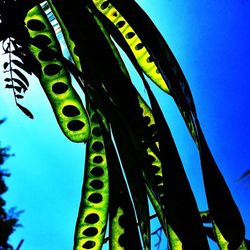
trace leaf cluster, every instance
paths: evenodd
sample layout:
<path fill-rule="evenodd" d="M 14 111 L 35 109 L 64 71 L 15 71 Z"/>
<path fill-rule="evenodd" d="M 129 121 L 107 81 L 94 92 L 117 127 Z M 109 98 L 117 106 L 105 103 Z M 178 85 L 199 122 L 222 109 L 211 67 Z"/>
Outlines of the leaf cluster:
<path fill-rule="evenodd" d="M 5 88 L 12 89 L 16 104 L 28 117 L 32 119 L 33 117 L 32 113 L 26 108 L 19 104 L 20 100 L 24 98 L 24 93 L 28 90 L 29 82 L 26 76 L 27 74 L 32 75 L 31 64 L 29 60 L 29 56 L 25 52 L 21 46 L 17 44 L 17 41 L 13 38 L 10 37 L 2 42 L 2 48 L 4 55 L 8 55 L 8 61 L 3 64 L 4 73 L 10 75 L 3 80 L 6 82 Z"/>

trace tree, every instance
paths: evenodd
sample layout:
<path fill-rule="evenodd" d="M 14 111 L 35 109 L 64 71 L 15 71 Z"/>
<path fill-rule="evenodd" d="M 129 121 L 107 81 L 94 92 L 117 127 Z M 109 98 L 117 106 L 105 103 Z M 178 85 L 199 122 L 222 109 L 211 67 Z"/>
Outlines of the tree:
<path fill-rule="evenodd" d="M 7 31 L 2 34 L 4 52 L 9 55 L 9 60 L 3 65 L 8 75 L 6 87 L 13 90 L 17 106 L 29 117 L 33 118 L 31 112 L 20 104 L 29 85 L 28 80 L 23 71 L 37 76 L 50 102 L 56 118 L 63 132 L 73 142 L 87 142 L 86 153 L 85 173 L 78 219 L 76 225 L 74 249 L 100 249 L 104 242 L 105 230 L 109 222 L 109 239 L 111 248 L 116 249 L 123 247 L 130 249 L 150 249 L 150 220 L 147 197 L 150 199 L 164 231 L 168 238 L 170 249 L 209 249 L 207 235 L 216 240 L 220 248 L 237 249 L 247 249 L 245 238 L 245 228 L 238 209 L 210 151 L 200 126 L 191 92 L 182 70 L 164 39 L 144 11 L 132 0 L 126 2 L 113 0 L 107 1 L 67 1 L 50 0 L 41 6 L 31 1 L 23 5 L 18 1 L 2 2 L 3 8 L 8 14 L 14 8 L 17 14 L 14 20 L 9 20 L 9 15 L 2 15 L 1 29 Z M 180 111 L 200 154 L 201 164 L 209 211 L 204 213 L 199 211 L 170 130 L 148 81 L 148 78 L 173 98 Z M 145 101 L 135 88 L 118 50 L 117 45 L 126 53 L 140 76 L 148 95 L 149 103 Z M 65 59 L 51 23 L 51 18 L 46 15 L 46 10 L 54 15 L 63 34 L 65 43 L 71 55 L 71 60 Z M 85 95 L 86 101 L 86 109 L 71 83 L 71 75 L 75 78 Z M 204 229 L 203 223 L 211 223 L 211 227 Z"/>
<path fill-rule="evenodd" d="M 12 208 L 7 211 L 5 207 L 6 203 L 2 196 L 8 189 L 6 184 L 5 183 L 5 177 L 9 177 L 11 175 L 4 169 L 0 168 L 0 249 L 5 250 L 9 250 L 13 249 L 13 248 L 8 242 L 10 235 L 14 232 L 16 228 L 20 226 L 18 222 L 18 217 L 20 213 L 20 211 L 16 211 L 16 208 Z M 8 157 L 12 156 L 9 152 L 9 148 L 3 147 L 5 148 L 0 148 L 0 166 L 1 168 L 4 162 Z M 5 121 L 1 119 L 0 124 L 4 122 Z"/>

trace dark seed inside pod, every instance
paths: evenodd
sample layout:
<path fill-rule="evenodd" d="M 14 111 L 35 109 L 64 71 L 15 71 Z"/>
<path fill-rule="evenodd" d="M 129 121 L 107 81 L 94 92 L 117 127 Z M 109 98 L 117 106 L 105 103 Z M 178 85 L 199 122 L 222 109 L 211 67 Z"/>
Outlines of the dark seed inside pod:
<path fill-rule="evenodd" d="M 72 131 L 76 131 L 80 130 L 85 126 L 84 122 L 83 122 L 79 120 L 71 120 L 73 121 L 69 121 L 69 123 L 67 125 L 68 129 Z"/>
<path fill-rule="evenodd" d="M 104 174 L 104 170 L 100 167 L 94 167 L 90 172 L 91 174 L 97 177 L 99 177 L 103 175 Z"/>
<path fill-rule="evenodd" d="M 104 183 L 102 181 L 98 180 L 94 180 L 90 182 L 90 186 L 95 189 L 102 189 L 104 185 Z"/>
<path fill-rule="evenodd" d="M 97 137 L 101 136 L 101 129 L 99 127 L 95 127 L 94 129 L 93 127 L 92 134 Z"/>
<path fill-rule="evenodd" d="M 50 61 L 54 59 L 55 59 L 56 56 L 55 51 L 51 50 L 53 49 L 46 48 L 48 49 L 45 49 L 39 52 L 38 56 L 39 60 L 46 61 Z"/>
<path fill-rule="evenodd" d="M 143 44 L 141 43 L 140 43 L 136 45 L 135 48 L 137 50 L 139 50 L 143 48 Z"/>
<path fill-rule="evenodd" d="M 101 9 L 103 10 L 107 8 L 109 4 L 109 2 L 108 1 L 104 1 L 101 5 Z"/>
<path fill-rule="evenodd" d="M 90 249 L 95 247 L 96 243 L 94 241 L 88 240 L 90 241 L 87 241 L 82 245 L 83 249 Z"/>
<path fill-rule="evenodd" d="M 76 107 L 72 105 L 68 105 L 62 108 L 64 109 L 62 111 L 65 116 L 69 117 L 73 117 L 79 115 L 80 115 L 80 110 Z"/>
<path fill-rule="evenodd" d="M 52 87 L 52 91 L 56 94 L 61 94 L 65 93 L 68 89 L 68 87 L 65 83 L 61 82 L 57 82 L 53 84 Z"/>
<path fill-rule="evenodd" d="M 82 234 L 87 236 L 90 237 L 91 237 L 95 236 L 98 232 L 97 228 L 93 227 L 88 227 L 90 228 L 85 229 Z"/>
<path fill-rule="evenodd" d="M 98 193 L 94 193 L 92 194 L 88 197 L 88 200 L 93 203 L 100 203 L 103 199 L 102 195 Z"/>
<path fill-rule="evenodd" d="M 101 156 L 96 156 L 93 158 L 93 162 L 98 164 L 102 162 L 103 161 L 103 157 Z"/>
<path fill-rule="evenodd" d="M 125 36 L 126 39 L 130 39 L 134 37 L 135 35 L 135 33 L 133 32 L 128 32 Z"/>
<path fill-rule="evenodd" d="M 40 31 L 46 28 L 46 25 L 41 21 L 36 19 L 32 19 L 28 21 L 27 24 L 28 29 L 36 31 Z"/>
<path fill-rule="evenodd" d="M 37 47 L 41 49 L 43 49 L 47 47 L 51 42 L 50 38 L 45 35 L 39 35 L 35 36 L 32 40 L 32 44 L 33 44 Z"/>
<path fill-rule="evenodd" d="M 94 151 L 99 152 L 103 149 L 103 144 L 101 142 L 97 141 L 93 143 L 92 148 Z"/>
<path fill-rule="evenodd" d="M 123 247 L 125 246 L 125 235 L 123 234 L 119 237 L 118 241 L 120 246 Z"/>
<path fill-rule="evenodd" d="M 85 222 L 90 224 L 94 224 L 98 222 L 99 220 L 100 219 L 98 214 L 92 213 L 88 215 L 87 215 L 84 221 Z"/>
<path fill-rule="evenodd" d="M 56 64 L 48 64 L 50 65 L 46 65 L 44 69 L 44 73 L 49 76 L 52 76 L 58 74 L 62 68 L 60 65 Z"/>
<path fill-rule="evenodd" d="M 125 21 L 119 21 L 116 25 L 117 28 L 121 28 L 125 25 Z"/>

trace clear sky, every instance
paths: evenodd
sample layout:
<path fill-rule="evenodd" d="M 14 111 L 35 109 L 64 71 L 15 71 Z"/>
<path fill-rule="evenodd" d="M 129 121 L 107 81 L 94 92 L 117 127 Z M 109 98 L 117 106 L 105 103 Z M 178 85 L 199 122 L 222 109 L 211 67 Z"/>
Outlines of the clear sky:
<path fill-rule="evenodd" d="M 250 1 L 236 0 L 207 1 L 159 0 L 140 0 L 139 2 L 150 16 L 165 38 L 180 64 L 190 85 L 196 105 L 199 119 L 210 148 L 225 178 L 238 205 L 247 229 L 247 238 L 250 239 L 250 189 L 246 182 L 237 180 L 243 172 L 250 168 L 250 111 L 249 91 L 250 75 Z M 6 181 L 10 189 L 4 196 L 9 207 L 16 206 L 21 210 L 26 210 L 19 219 L 24 228 L 19 228 L 13 235 L 11 241 L 16 247 L 20 240 L 24 239 L 23 250 L 67 250 L 72 249 L 73 235 L 81 190 L 85 146 L 81 144 L 75 144 L 67 140 L 58 127 L 48 102 L 36 79 L 32 78 L 29 90 L 25 96 L 24 105 L 31 110 L 36 119 L 31 120 L 22 114 L 15 105 L 11 91 L 5 89 L 3 80 L 6 76 L 1 75 L 0 97 L 1 117 L 8 117 L 6 123 L 0 126 L 0 138 L 2 146 L 11 145 L 11 151 L 17 155 L 8 160 L 5 165 L 13 175 Z M 175 139 L 199 206 L 200 210 L 207 209 L 202 184 L 198 154 L 175 105 L 170 97 L 154 88 Z M 132 77 L 136 77 L 132 71 Z"/>

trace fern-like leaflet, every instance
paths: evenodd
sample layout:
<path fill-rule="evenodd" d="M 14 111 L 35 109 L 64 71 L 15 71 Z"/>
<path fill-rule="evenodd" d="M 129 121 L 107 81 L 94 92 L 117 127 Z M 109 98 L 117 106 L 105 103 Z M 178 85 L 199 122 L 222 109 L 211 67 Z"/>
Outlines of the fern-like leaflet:
<path fill-rule="evenodd" d="M 23 60 L 26 56 L 21 46 L 19 46 L 14 38 L 10 37 L 6 39 L 5 39 L 2 44 L 2 48 L 4 52 L 4 54 L 8 54 L 8 61 L 3 64 L 4 72 L 9 74 L 9 77 L 6 77 L 4 80 L 6 83 L 5 87 L 11 89 L 12 89 L 16 105 L 22 110 L 22 112 L 30 118 L 33 119 L 33 116 L 31 112 L 26 108 L 21 105 L 20 106 L 19 100 L 24 98 L 24 93 L 28 90 L 29 84 L 29 83 L 26 77 L 22 71 L 26 72 L 24 73 L 32 74 L 32 72 L 27 65 L 23 63 Z"/>

